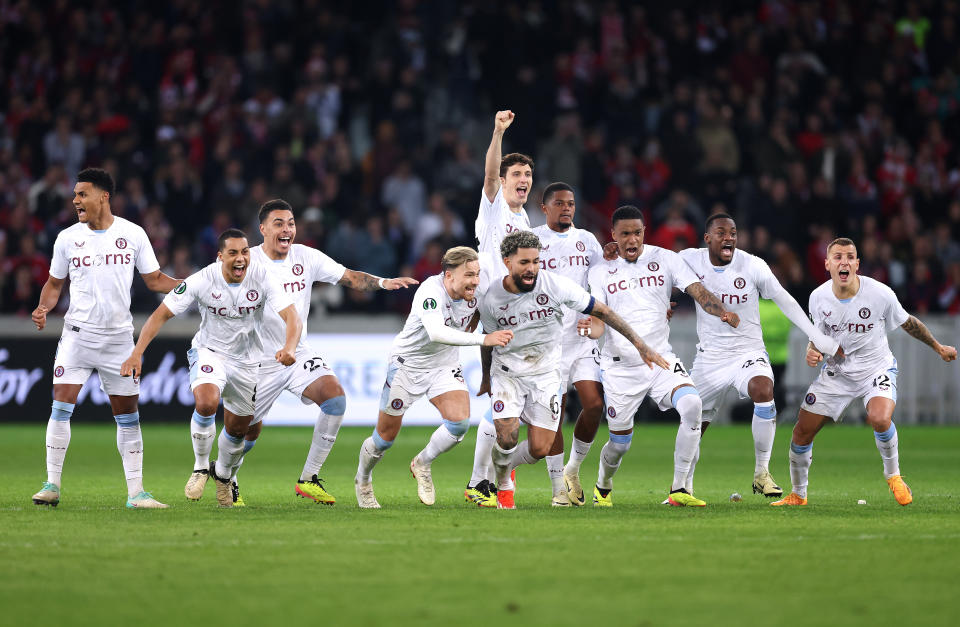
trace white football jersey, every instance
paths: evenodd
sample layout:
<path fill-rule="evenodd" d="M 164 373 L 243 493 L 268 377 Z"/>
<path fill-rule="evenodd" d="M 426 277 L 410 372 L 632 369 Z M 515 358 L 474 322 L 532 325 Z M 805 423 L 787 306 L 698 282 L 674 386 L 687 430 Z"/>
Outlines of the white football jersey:
<path fill-rule="evenodd" d="M 346 268 L 320 251 L 301 244 L 293 244 L 284 260 L 272 260 L 266 255 L 261 244 L 251 249 L 251 264 L 261 264 L 273 273 L 285 293 L 289 295 L 303 324 L 303 328 L 298 350 L 306 348 L 307 322 L 310 310 L 312 286 L 314 282 L 337 283 L 342 277 Z M 262 336 L 264 351 L 263 362 L 270 362 L 285 343 L 286 326 L 278 314 L 268 308 L 264 315 Z"/>
<path fill-rule="evenodd" d="M 77 223 L 60 232 L 55 242 L 49 274 L 58 279 L 70 278 L 69 290 L 70 302 L 64 321 L 92 332 L 109 335 L 133 333 L 133 327 L 130 306 L 134 266 L 142 275 L 152 273 L 160 268 L 148 236 L 141 227 L 121 217 L 114 217 L 113 223 L 105 230 L 95 231 L 82 223 Z"/>
<path fill-rule="evenodd" d="M 560 369 L 561 344 L 558 340 L 563 328 L 565 307 L 581 313 L 587 313 L 592 310 L 593 298 L 585 289 L 563 276 L 539 271 L 533 291 L 516 294 L 508 292 L 503 286 L 503 280 L 494 282 L 480 299 L 481 322 L 486 333 L 507 329 L 513 331 L 514 337 L 506 347 L 494 347 L 492 370 L 511 376 L 522 376 L 538 374 Z"/>
<path fill-rule="evenodd" d="M 843 349 L 845 356 L 840 359 L 826 356 L 826 368 L 855 379 L 870 376 L 889 365 L 892 358 L 886 333 L 905 323 L 910 316 L 902 306 L 893 291 L 886 285 L 869 277 L 859 276 L 860 286 L 858 293 L 849 299 L 839 300 L 833 292 L 830 279 L 810 293 L 809 310 L 815 326 L 838 341 Z"/>
<path fill-rule="evenodd" d="M 500 245 L 505 236 L 513 231 L 530 229 L 528 216 L 524 207 L 517 212 L 512 212 L 503 197 L 503 186 L 501 185 L 492 202 L 487 197 L 485 192 L 481 190 L 481 198 L 478 216 L 475 223 L 475 235 L 479 242 L 479 252 L 490 254 L 502 264 L 502 258 L 500 252 Z"/>
<path fill-rule="evenodd" d="M 606 304 L 623 318 L 644 341 L 649 346 L 661 354 L 673 352 L 669 342 L 669 327 L 666 316 L 673 287 L 684 290 L 691 284 L 698 281 L 697 277 L 677 253 L 644 243 L 641 255 L 636 262 L 631 263 L 621 258 L 606 262 L 591 269 L 589 276 L 591 292 L 600 301 Z M 615 356 L 628 364 L 643 362 L 637 350 L 627 339 L 615 331 L 608 328 L 602 354 L 605 364 Z"/>
<path fill-rule="evenodd" d="M 541 240 L 540 262 L 541 270 L 565 276 L 585 289 L 589 289 L 588 274 L 591 266 L 599 264 L 604 260 L 602 248 L 596 238 L 591 232 L 573 227 L 561 234 L 544 225 L 531 229 Z M 564 319 L 563 342 L 567 344 L 575 344 L 579 346 L 585 341 L 595 344 L 594 340 L 587 340 L 577 334 L 576 326 L 579 315 L 575 312 L 566 312 Z"/>
<path fill-rule="evenodd" d="M 228 283 L 223 276 L 220 261 L 216 261 L 186 279 L 165 297 L 163 302 L 174 315 L 181 314 L 197 303 L 201 316 L 201 324 L 191 343 L 192 348 L 205 348 L 246 365 L 259 364 L 264 356 L 264 347 L 262 337 L 266 307 L 277 313 L 294 303 L 283 290 L 277 278 L 262 263 L 250 263 L 242 283 Z"/>
<path fill-rule="evenodd" d="M 738 314 L 740 322 L 738 328 L 733 328 L 718 317 L 705 312 L 700 305 L 696 304 L 698 340 L 698 349 L 702 352 L 744 352 L 765 350 L 759 315 L 759 298 L 770 298 L 775 293 L 779 293 L 782 288 L 765 261 L 760 258 L 738 249 L 734 251 L 732 260 L 726 266 L 715 266 L 711 263 L 707 248 L 689 248 L 678 253 L 694 272 L 701 283 L 723 303 L 725 310 Z"/>
<path fill-rule="evenodd" d="M 391 350 L 391 357 L 403 357 L 405 366 L 420 369 L 429 369 L 455 367 L 459 364 L 459 352 L 460 346 L 431 341 L 423 322 L 433 317 L 449 328 L 466 332 L 470 322 L 477 310 L 478 300 L 453 300 L 445 290 L 442 274 L 429 277 L 419 286 L 414 296 L 410 313 L 400 334 L 394 339 Z"/>

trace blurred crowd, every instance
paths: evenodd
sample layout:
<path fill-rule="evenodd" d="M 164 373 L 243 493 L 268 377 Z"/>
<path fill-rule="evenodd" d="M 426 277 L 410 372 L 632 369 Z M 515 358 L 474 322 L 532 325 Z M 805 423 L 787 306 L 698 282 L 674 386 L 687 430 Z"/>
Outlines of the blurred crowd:
<path fill-rule="evenodd" d="M 422 279 L 438 271 L 441 254 L 450 244 L 471 243 L 482 183 L 484 153 L 498 108 L 517 113 L 503 148 L 533 155 L 537 188 L 561 179 L 577 189 L 577 222 L 607 241 L 609 215 L 619 204 L 635 204 L 646 212 L 648 242 L 673 249 L 699 245 L 706 215 L 723 210 L 737 217 L 741 247 L 764 257 L 803 305 L 811 288 L 824 280 L 825 245 L 839 234 L 856 239 L 862 257 L 861 272 L 891 285 L 911 312 L 960 312 L 960 160 L 955 138 L 960 137 L 960 8 L 957 1 L 793 0 L 644 3 L 609 1 L 406 0 L 335 3 L 318 0 L 140 1 L 0 0 L 0 311 L 26 314 L 35 307 L 56 233 L 76 220 L 71 204 L 74 175 L 84 166 L 106 167 L 118 181 L 112 211 L 144 226 L 166 273 L 182 278 L 214 259 L 218 232 L 239 225 L 259 243 L 255 211 L 266 199 L 284 197 L 298 210 L 298 241 L 318 247 L 349 267 L 383 276 L 408 275 Z M 325 306 L 349 310 L 402 310 L 407 296 L 330 292 Z M 151 310 L 158 300 L 136 281 L 135 309 Z M 534 223 L 543 221 L 537 201 L 526 206 Z"/>

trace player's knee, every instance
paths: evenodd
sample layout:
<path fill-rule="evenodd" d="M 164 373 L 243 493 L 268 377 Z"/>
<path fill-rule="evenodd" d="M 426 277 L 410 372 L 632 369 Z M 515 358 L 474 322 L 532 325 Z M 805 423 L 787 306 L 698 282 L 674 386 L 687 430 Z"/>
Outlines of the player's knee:
<path fill-rule="evenodd" d="M 457 439 L 458 442 L 462 440 L 469 428 L 469 422 L 467 419 L 463 419 L 456 421 L 444 419 L 442 420 L 443 425 L 450 434 Z"/>
<path fill-rule="evenodd" d="M 765 376 L 758 376 L 750 380 L 748 387 L 748 395 L 754 403 L 768 402 L 774 399 L 774 385 L 772 380 Z"/>
<path fill-rule="evenodd" d="M 532 457 L 539 459 L 546 457 L 550 452 L 553 442 L 549 441 L 547 442 L 536 442 L 538 443 L 529 442 L 529 451 Z"/>
<path fill-rule="evenodd" d="M 514 448 L 518 445 L 519 437 L 518 431 L 510 433 L 498 431 L 497 436 L 497 445 L 506 451 Z"/>
<path fill-rule="evenodd" d="M 262 430 L 262 421 L 258 421 L 249 425 L 244 438 L 255 441 L 259 436 Z"/>
<path fill-rule="evenodd" d="M 64 422 L 69 421 L 75 408 L 76 404 L 53 400 L 50 419 L 55 421 Z"/>
<path fill-rule="evenodd" d="M 118 426 L 123 427 L 133 427 L 139 425 L 139 412 L 135 412 L 131 413 L 113 415 Z"/>
<path fill-rule="evenodd" d="M 344 416 L 346 408 L 346 399 L 341 388 L 340 395 L 328 398 L 328 399 L 319 405 L 322 412 L 328 415 Z"/>
<path fill-rule="evenodd" d="M 866 422 L 873 428 L 874 432 L 884 432 L 888 431 L 892 423 L 892 416 L 887 415 L 886 413 L 876 412 L 867 412 Z"/>
<path fill-rule="evenodd" d="M 683 423 L 693 423 L 700 424 L 702 416 L 702 402 L 695 387 L 691 386 L 684 386 L 679 388 L 673 393 L 672 400 L 673 405 L 677 410 Z"/>
<path fill-rule="evenodd" d="M 199 398 L 196 401 L 195 414 L 207 417 L 213 417 L 216 415 L 219 403 L 219 399 Z"/>
<path fill-rule="evenodd" d="M 602 414 L 604 405 L 603 398 L 599 396 L 592 398 L 581 398 L 582 402 L 582 410 L 585 415 L 589 415 L 591 417 L 595 416 L 598 418 Z"/>
<path fill-rule="evenodd" d="M 633 435 L 633 433 L 623 434 L 616 434 L 610 433 L 608 445 L 610 447 L 610 451 L 619 457 L 621 457 L 627 453 L 631 447 Z"/>

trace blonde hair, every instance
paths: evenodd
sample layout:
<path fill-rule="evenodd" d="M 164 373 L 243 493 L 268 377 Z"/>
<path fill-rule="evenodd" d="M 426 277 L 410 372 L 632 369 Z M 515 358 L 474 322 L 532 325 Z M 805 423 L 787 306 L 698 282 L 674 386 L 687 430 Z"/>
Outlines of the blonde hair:
<path fill-rule="evenodd" d="M 466 263 L 478 260 L 478 253 L 472 248 L 465 246 L 459 246 L 448 249 L 445 253 L 441 261 L 442 271 L 452 270 Z"/>

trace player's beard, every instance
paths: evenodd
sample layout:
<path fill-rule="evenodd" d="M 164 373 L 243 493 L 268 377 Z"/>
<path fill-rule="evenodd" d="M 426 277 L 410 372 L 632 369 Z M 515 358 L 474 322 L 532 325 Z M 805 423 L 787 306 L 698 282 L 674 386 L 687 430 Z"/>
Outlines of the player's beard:
<path fill-rule="evenodd" d="M 523 282 L 523 276 L 525 273 L 511 275 L 512 280 L 519 291 L 524 292 L 531 292 L 535 288 L 537 275 L 535 274 L 533 275 L 534 281 L 528 285 Z"/>

